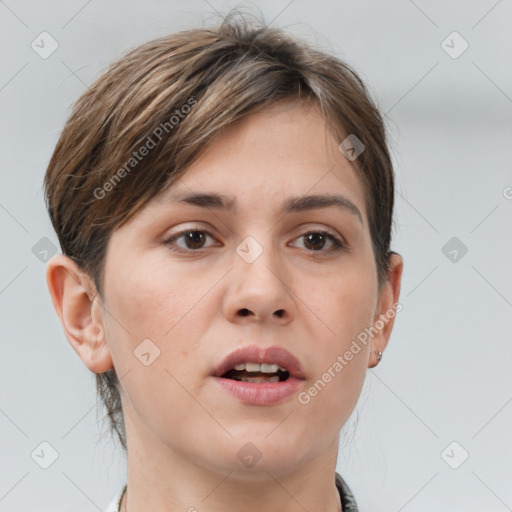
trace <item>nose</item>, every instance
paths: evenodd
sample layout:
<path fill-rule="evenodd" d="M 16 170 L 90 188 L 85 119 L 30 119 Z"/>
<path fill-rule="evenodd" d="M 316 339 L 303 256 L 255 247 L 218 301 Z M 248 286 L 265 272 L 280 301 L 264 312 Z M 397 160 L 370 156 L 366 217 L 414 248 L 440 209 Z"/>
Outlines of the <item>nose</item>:
<path fill-rule="evenodd" d="M 271 249 L 266 248 L 255 260 L 250 263 L 237 255 L 234 269 L 229 274 L 229 281 L 223 304 L 224 315 L 230 321 L 236 323 L 248 323 L 255 322 L 285 325 L 293 321 L 296 314 L 296 306 L 294 300 L 294 294 L 291 286 L 289 273 L 273 254 Z"/>

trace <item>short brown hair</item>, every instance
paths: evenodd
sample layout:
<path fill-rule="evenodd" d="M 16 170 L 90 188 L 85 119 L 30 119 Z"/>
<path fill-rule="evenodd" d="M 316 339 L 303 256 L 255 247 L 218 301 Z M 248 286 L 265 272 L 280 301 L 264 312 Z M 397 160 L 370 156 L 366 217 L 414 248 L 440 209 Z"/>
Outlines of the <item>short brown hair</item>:
<path fill-rule="evenodd" d="M 222 128 L 233 122 L 283 99 L 296 99 L 314 102 L 320 107 L 327 125 L 340 143 L 349 135 L 355 135 L 364 145 L 364 150 L 352 163 L 364 186 L 369 225 L 380 289 L 388 274 L 394 197 L 394 177 L 383 120 L 358 74 L 340 59 L 318 50 L 277 28 L 270 28 L 262 22 L 250 21 L 235 10 L 227 15 L 217 27 L 187 30 L 150 41 L 130 51 L 114 63 L 78 99 L 58 141 L 44 179 L 47 207 L 63 253 L 74 260 L 92 279 L 101 297 L 105 258 L 110 234 L 134 215 L 155 196 L 181 176 Z M 116 433 L 126 451 L 124 421 L 115 369 L 96 375 L 98 394 L 106 408 L 112 432 Z"/>

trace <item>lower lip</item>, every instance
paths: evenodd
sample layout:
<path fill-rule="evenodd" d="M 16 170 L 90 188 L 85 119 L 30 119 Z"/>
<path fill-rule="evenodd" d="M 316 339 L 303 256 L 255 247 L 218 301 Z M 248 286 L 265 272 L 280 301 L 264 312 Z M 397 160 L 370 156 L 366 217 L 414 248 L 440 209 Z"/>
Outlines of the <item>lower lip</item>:
<path fill-rule="evenodd" d="M 214 377 L 221 387 L 221 388 L 233 396 L 248 404 L 257 405 L 274 405 L 282 402 L 291 396 L 297 393 L 304 381 L 300 379 L 290 377 L 285 381 L 279 382 L 257 383 L 251 383 L 218 377 Z"/>

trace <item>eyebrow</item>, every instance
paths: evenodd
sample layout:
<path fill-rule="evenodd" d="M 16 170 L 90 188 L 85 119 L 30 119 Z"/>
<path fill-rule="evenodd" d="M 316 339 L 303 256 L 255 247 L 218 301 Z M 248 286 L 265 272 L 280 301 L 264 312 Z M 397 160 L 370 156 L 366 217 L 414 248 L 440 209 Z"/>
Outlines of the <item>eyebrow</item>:
<path fill-rule="evenodd" d="M 361 224 L 364 225 L 362 214 L 355 204 L 345 196 L 332 194 L 315 194 L 288 198 L 283 204 L 281 210 L 285 213 L 290 213 L 301 212 L 323 208 L 336 207 L 348 212 L 356 216 Z M 187 193 L 182 195 L 175 195 L 171 196 L 171 200 L 204 208 L 220 210 L 233 211 L 236 209 L 236 200 L 234 197 L 216 193 Z"/>

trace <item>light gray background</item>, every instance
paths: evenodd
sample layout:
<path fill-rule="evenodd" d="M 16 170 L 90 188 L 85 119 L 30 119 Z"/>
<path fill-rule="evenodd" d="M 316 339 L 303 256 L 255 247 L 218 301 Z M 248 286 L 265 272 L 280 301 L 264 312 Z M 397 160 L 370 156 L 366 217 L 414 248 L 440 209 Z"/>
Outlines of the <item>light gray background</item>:
<path fill-rule="evenodd" d="M 303 36 L 345 59 L 365 78 L 389 125 L 397 177 L 396 231 L 393 246 L 405 259 L 401 301 L 403 307 L 381 364 L 369 372 L 357 410 L 344 429 L 338 468 L 353 489 L 362 512 L 504 511 L 512 508 L 512 354 L 510 324 L 512 309 L 512 187 L 512 43 L 512 3 L 508 1 L 283 1 L 257 2 L 267 21 Z M 72 103 L 105 68 L 126 49 L 155 37 L 208 22 L 215 10 L 223 13 L 236 2 L 208 1 L 26 1 L 0 0 L 0 43 L 1 169 L 0 208 L 1 243 L 0 290 L 2 353 L 0 360 L 0 511 L 92 511 L 104 509 L 125 482 L 125 464 L 97 423 L 94 378 L 66 341 L 50 301 L 44 277 L 45 266 L 31 251 L 43 236 L 58 245 L 44 206 L 41 184 L 45 170 Z M 42 469 L 30 455 L 45 440 L 58 451 L 58 459 L 47 469 Z M 30 46 L 42 31 L 48 31 L 60 47 L 44 60 Z M 470 44 L 458 58 L 451 58 L 440 45 L 455 30 Z M 441 250 L 453 236 L 469 249 L 454 263 Z M 453 54 L 462 48 L 460 40 L 447 39 Z M 457 470 L 449 466 L 458 464 L 464 449 L 470 456 Z M 442 455 L 446 447 L 455 441 L 460 445 Z"/>

